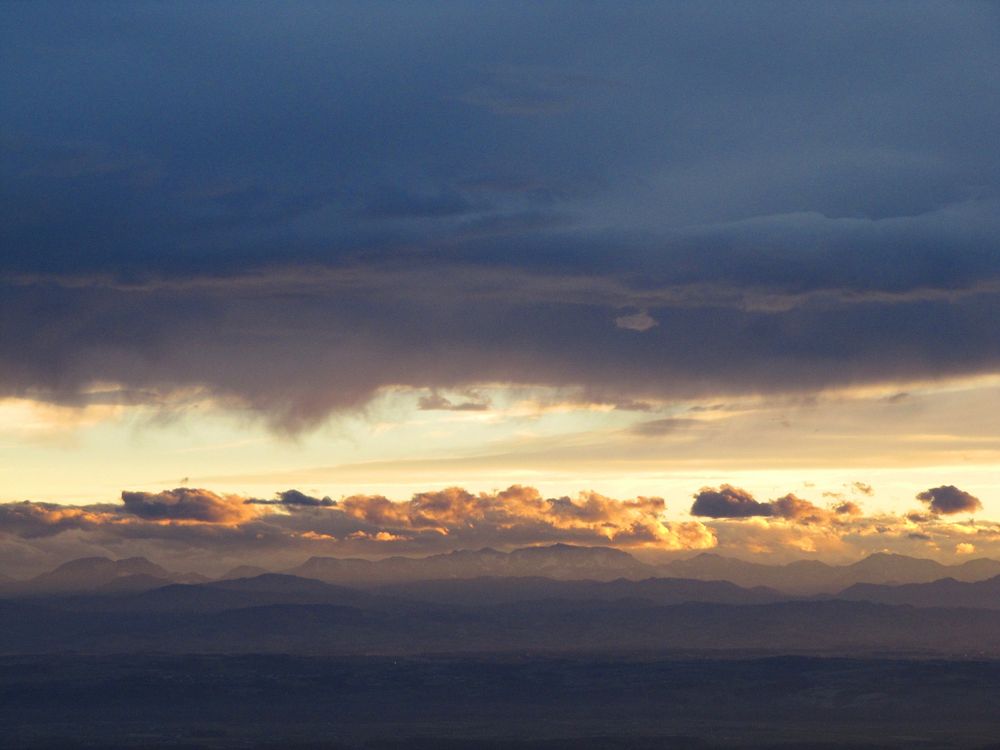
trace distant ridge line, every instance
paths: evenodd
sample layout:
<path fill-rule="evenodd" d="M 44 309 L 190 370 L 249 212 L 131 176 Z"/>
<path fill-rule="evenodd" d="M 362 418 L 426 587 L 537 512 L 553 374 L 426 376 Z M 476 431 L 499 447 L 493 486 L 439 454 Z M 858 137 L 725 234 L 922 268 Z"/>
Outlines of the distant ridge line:
<path fill-rule="evenodd" d="M 391 556 L 377 560 L 348 557 L 314 556 L 288 570 L 272 571 L 257 565 L 240 565 L 213 580 L 198 574 L 172 572 L 140 556 L 114 560 L 103 556 L 74 559 L 25 581 L 0 580 L 0 592 L 67 593 L 98 590 L 125 592 L 152 588 L 157 585 L 251 578 L 273 572 L 344 586 L 375 587 L 419 581 L 482 578 L 544 578 L 556 580 L 595 581 L 670 579 L 729 582 L 745 589 L 763 588 L 794 596 L 833 595 L 858 584 L 887 585 L 928 584 L 949 577 L 962 584 L 984 581 L 1000 575 L 1000 561 L 982 557 L 951 566 L 933 560 L 879 552 L 853 563 L 835 566 L 817 560 L 800 560 L 778 565 L 752 562 L 708 552 L 660 564 L 648 564 L 617 548 L 560 544 L 522 547 L 506 552 L 487 547 L 476 550 L 462 549 L 420 557 Z"/>

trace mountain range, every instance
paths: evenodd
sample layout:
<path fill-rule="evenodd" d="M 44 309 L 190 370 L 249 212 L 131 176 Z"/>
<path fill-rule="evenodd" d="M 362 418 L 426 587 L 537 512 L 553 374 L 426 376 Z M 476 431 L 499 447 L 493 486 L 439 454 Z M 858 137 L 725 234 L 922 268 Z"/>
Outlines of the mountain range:
<path fill-rule="evenodd" d="M 1000 561 L 980 557 L 951 567 L 933 560 L 888 553 L 876 553 L 852 564 L 837 566 L 810 560 L 798 561 L 783 565 L 768 565 L 724 557 L 710 553 L 703 553 L 689 559 L 673 561 L 658 568 L 658 575 L 704 580 L 726 580 L 744 587 L 764 586 L 795 594 L 835 593 L 857 583 L 892 584 L 927 583 L 948 577 L 961 581 L 977 581 L 1000 575 Z"/>
<path fill-rule="evenodd" d="M 60 594 L 84 591 L 103 591 L 108 593 L 146 590 L 173 583 L 199 583 L 209 581 L 208 577 L 193 573 L 179 573 L 168 570 L 142 557 L 136 557 L 114 560 L 103 557 L 86 557 L 66 562 L 53 570 L 24 581 L 9 580 L 1 585 L 9 592 L 39 594 Z"/>
<path fill-rule="evenodd" d="M 485 576 L 510 577 L 538 576 L 555 579 L 613 580 L 619 578 L 639 579 L 654 576 L 657 568 L 642 563 L 624 551 L 606 547 L 580 547 L 562 544 L 541 547 L 526 547 L 507 553 L 488 548 L 477 550 L 459 550 L 423 558 L 391 557 L 376 561 L 313 556 L 302 565 L 287 571 L 291 574 L 346 585 L 374 585 L 419 580 L 481 577 Z"/>
<path fill-rule="evenodd" d="M 946 578 L 927 583 L 918 584 L 886 585 L 859 583 L 851 586 L 837 594 L 836 598 L 843 600 L 862 601 L 890 604 L 907 605 L 917 607 L 959 607 L 981 609 L 1000 609 L 1000 575 L 983 581 L 968 582 L 958 581 L 953 578 Z"/>
<path fill-rule="evenodd" d="M 949 577 L 926 582 L 894 584 L 858 582 L 856 578 L 924 578 L 942 571 L 989 572 L 991 565 L 944 566 L 924 560 L 878 554 L 851 566 L 798 565 L 749 567 L 744 580 L 769 576 L 784 583 L 784 590 L 695 577 L 722 574 L 727 566 L 740 571 L 739 562 L 703 555 L 674 566 L 648 567 L 620 550 L 560 546 L 503 551 L 464 551 L 422 559 L 392 558 L 378 562 L 313 558 L 290 573 L 259 573 L 257 568 L 237 569 L 216 580 L 175 573 L 142 558 L 75 560 L 34 578 L 8 587 L 0 603 L 0 654 L 64 652 L 97 653 L 248 653 L 397 654 L 454 651 L 700 650 L 829 653 L 901 653 L 1000 656 L 1000 575 L 975 582 Z M 807 582 L 853 581 L 837 593 L 801 593 Z M 665 577 L 654 573 L 680 568 L 693 577 Z M 804 570 L 811 578 L 792 576 Z"/>
<path fill-rule="evenodd" d="M 420 558 L 396 556 L 374 561 L 356 558 L 313 557 L 283 574 L 343 586 L 368 588 L 416 582 L 490 578 L 521 578 L 608 582 L 624 579 L 632 581 L 660 578 L 729 582 L 745 589 L 763 588 L 795 596 L 835 594 L 857 584 L 897 585 L 929 583 L 947 578 L 969 583 L 1000 576 L 1000 561 L 982 558 L 950 566 L 935 561 L 879 552 L 849 565 L 835 566 L 816 561 L 799 561 L 783 565 L 766 565 L 707 553 L 658 565 L 647 564 L 619 549 L 558 544 L 544 547 L 528 547 L 505 552 L 492 549 L 462 550 Z M 172 583 L 203 583 L 211 579 L 198 574 L 170 571 L 141 557 L 118 560 L 93 557 L 74 560 L 26 581 L 0 580 L 0 589 L 10 594 L 47 594 L 104 591 L 110 593 L 148 590 Z M 244 565 L 231 570 L 217 580 L 251 578 L 272 572 L 258 566 Z M 501 583 L 493 582 L 490 589 L 498 597 Z"/>

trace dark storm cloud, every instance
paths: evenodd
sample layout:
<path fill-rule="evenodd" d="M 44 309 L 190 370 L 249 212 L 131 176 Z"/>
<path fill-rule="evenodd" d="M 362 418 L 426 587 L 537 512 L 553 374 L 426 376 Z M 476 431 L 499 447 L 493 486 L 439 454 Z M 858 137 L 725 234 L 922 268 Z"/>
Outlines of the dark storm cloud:
<path fill-rule="evenodd" d="M 773 507 L 768 503 L 762 503 L 754 499 L 752 495 L 745 490 L 724 483 L 719 489 L 709 488 L 702 488 L 695 496 L 695 501 L 690 511 L 692 515 L 714 518 L 743 518 L 755 516 L 773 516 Z"/>
<path fill-rule="evenodd" d="M 185 520 L 218 523 L 232 523 L 247 520 L 255 514 L 246 508 L 242 499 L 234 496 L 222 496 L 207 490 L 183 487 L 156 493 L 123 491 L 121 497 L 124 507 L 124 512 L 148 520 Z"/>
<path fill-rule="evenodd" d="M 254 278 L 207 281 L 184 288 L 153 286 L 125 288 L 94 285 L 70 288 L 41 282 L 7 287 L 0 303 L 0 359 L 4 392 L 68 402 L 84 401 L 92 383 L 123 383 L 133 392 L 155 392 L 164 397 L 177 389 L 202 389 L 263 414 L 277 427 L 293 431 L 317 424 L 332 410 L 360 406 L 381 387 L 400 384 L 461 390 L 477 383 L 512 382 L 585 387 L 593 399 L 608 402 L 670 397 L 692 398 L 719 392 L 798 391 L 865 380 L 969 373 L 988 369 L 1000 344 L 994 335 L 991 297 L 959 303 L 927 302 L 906 305 L 879 303 L 828 308 L 798 308 L 782 313 L 740 311 L 733 308 L 672 307 L 658 312 L 662 324 L 639 335 L 617 329 L 604 305 L 558 301 L 579 293 L 549 279 L 549 298 L 531 299 L 539 285 L 515 275 L 505 285 L 496 276 L 444 270 L 428 281 L 423 274 L 389 274 L 384 279 L 366 269 L 348 282 L 331 282 L 329 292 L 291 278 L 282 284 Z M 942 340 L 927 338 L 926 319 L 934 319 Z M 727 366 L 718 367 L 718 351 L 727 351 Z"/>
<path fill-rule="evenodd" d="M 0 393 L 81 403 L 94 383 L 115 383 L 154 402 L 193 388 L 261 413 L 281 430 L 307 429 L 335 410 L 360 406 L 384 385 L 461 390 L 485 381 L 579 387 L 605 402 L 813 389 L 846 384 L 997 371 L 1000 355 L 994 324 L 1000 312 L 1000 153 L 994 147 L 1000 100 L 992 75 L 1000 63 L 992 4 L 686 3 L 629 6 L 425 4 L 84 5 L 41 2 L 3 5 L 0 144 Z"/>
<path fill-rule="evenodd" d="M 962 490 L 953 485 L 946 485 L 926 490 L 918 494 L 917 499 L 927 503 L 931 512 L 943 514 L 972 513 L 982 509 L 982 505 L 979 499 L 969 493 Z"/>
<path fill-rule="evenodd" d="M 278 497 L 281 503 L 287 506 L 297 506 L 330 507 L 337 503 L 327 496 L 320 498 L 312 497 L 294 489 L 289 490 L 278 493 Z"/>
<path fill-rule="evenodd" d="M 704 487 L 696 495 L 690 513 L 695 516 L 719 519 L 737 519 L 755 517 L 771 517 L 805 525 L 838 523 L 840 517 L 860 516 L 861 510 L 855 503 L 842 502 L 829 509 L 822 508 L 791 493 L 771 501 L 763 502 L 757 501 L 748 491 L 724 483 L 718 488 Z"/>
<path fill-rule="evenodd" d="M 288 507 L 333 507 L 338 503 L 327 496 L 320 498 L 307 495 L 296 489 L 291 489 L 286 491 L 278 492 L 276 499 L 261 499 L 253 498 L 243 501 L 247 504 L 266 505 L 282 505 Z"/>

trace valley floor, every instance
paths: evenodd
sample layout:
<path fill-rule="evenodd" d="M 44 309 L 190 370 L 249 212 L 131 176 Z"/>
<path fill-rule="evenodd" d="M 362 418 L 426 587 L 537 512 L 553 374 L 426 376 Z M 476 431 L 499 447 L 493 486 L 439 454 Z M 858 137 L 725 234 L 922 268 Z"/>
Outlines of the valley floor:
<path fill-rule="evenodd" d="M 669 654 L 482 654 L 395 657 L 259 655 L 10 656 L 0 658 L 0 746 L 13 749 L 70 748 L 444 748 L 520 748 L 527 750 L 566 748 L 926 748 L 1000 748 L 1000 661 L 785 656 L 724 658 Z"/>

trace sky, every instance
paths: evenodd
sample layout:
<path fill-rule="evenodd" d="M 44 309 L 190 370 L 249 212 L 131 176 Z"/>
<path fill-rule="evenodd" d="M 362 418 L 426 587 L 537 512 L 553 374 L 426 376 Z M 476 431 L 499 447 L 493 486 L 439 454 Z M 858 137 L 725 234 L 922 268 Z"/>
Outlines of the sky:
<path fill-rule="evenodd" d="M 652 558 L 705 551 L 770 561 L 802 556 L 844 562 L 881 549 L 951 561 L 1000 553 L 1000 15 L 993 2 L 772 2 L 38 3 L 0 5 L 0 563 L 20 575 L 80 554 L 143 555 L 213 568 L 239 562 L 293 563 L 311 555 L 429 554 L 459 547 L 553 543 L 611 544 Z"/>

